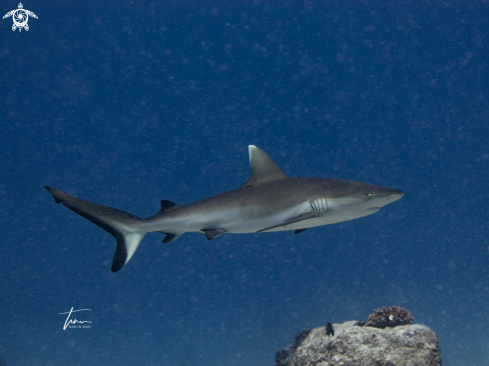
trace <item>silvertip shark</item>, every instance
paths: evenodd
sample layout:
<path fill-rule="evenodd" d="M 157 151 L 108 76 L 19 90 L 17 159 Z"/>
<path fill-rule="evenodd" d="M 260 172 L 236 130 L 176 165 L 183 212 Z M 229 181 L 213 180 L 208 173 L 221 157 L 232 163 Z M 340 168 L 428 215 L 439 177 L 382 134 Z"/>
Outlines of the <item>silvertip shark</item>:
<path fill-rule="evenodd" d="M 119 210 L 87 201 L 70 195 L 52 187 L 45 187 L 57 203 L 61 203 L 69 209 L 97 225 L 115 237 L 117 244 L 111 268 L 112 272 L 117 272 L 127 264 L 134 254 L 145 234 L 149 232 L 159 232 L 165 234 L 164 243 L 170 243 L 183 234 L 189 232 L 201 232 L 209 241 L 225 233 L 256 233 L 295 230 L 295 234 L 303 232 L 309 228 L 352 220 L 376 213 L 380 208 L 401 198 L 405 193 L 399 190 L 355 181 L 337 179 L 289 177 L 261 148 L 249 145 L 249 154 L 251 169 L 251 177 L 243 186 L 187 205 L 179 205 L 167 200 L 161 200 L 161 210 L 153 216 L 143 219 Z"/>

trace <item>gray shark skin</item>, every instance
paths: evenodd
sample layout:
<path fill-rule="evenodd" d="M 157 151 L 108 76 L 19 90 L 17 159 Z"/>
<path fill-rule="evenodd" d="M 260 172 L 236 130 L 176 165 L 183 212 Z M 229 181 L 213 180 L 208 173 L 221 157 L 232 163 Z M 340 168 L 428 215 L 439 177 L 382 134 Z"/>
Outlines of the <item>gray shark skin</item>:
<path fill-rule="evenodd" d="M 210 240 L 224 233 L 249 233 L 294 230 L 296 234 L 313 227 L 331 224 L 363 217 L 375 213 L 382 207 L 399 199 L 404 195 L 403 191 L 365 183 L 340 179 L 298 178 L 287 176 L 267 154 L 256 146 L 249 145 L 249 154 L 252 173 L 250 178 L 242 187 L 186 205 L 178 205 L 170 201 L 161 200 L 161 210 L 153 216 L 143 219 L 122 211 L 87 201 L 67 194 L 55 188 L 45 187 L 53 197 L 57 203 L 61 203 L 69 209 L 91 221 L 114 236 L 117 242 L 111 270 L 116 273 L 131 259 L 145 234 L 149 232 L 159 232 L 167 235 L 162 243 L 169 243 L 187 232 L 201 232 Z"/>

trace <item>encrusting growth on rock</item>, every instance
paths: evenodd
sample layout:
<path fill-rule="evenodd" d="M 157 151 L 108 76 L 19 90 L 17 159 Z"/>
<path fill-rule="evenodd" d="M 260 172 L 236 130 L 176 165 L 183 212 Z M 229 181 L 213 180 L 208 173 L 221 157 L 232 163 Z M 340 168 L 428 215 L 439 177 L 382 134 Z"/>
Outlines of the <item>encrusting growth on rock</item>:
<path fill-rule="evenodd" d="M 300 346 L 305 338 L 309 335 L 310 331 L 309 329 L 304 329 L 300 331 L 295 335 L 294 343 L 294 347 L 296 348 Z"/>
<path fill-rule="evenodd" d="M 280 351 L 276 352 L 275 358 L 276 366 L 285 366 L 289 365 L 290 361 L 290 357 L 294 355 L 296 351 L 301 345 L 302 343 L 307 337 L 310 333 L 312 331 L 308 329 L 304 329 L 296 333 L 294 341 L 294 345 L 289 345 Z"/>
<path fill-rule="evenodd" d="M 335 332 L 334 334 L 334 329 L 331 323 L 329 322 L 328 322 L 325 328 L 326 334 L 326 335 L 330 336 L 334 336 Z"/>
<path fill-rule="evenodd" d="M 407 325 L 412 323 L 414 319 L 411 313 L 407 310 L 396 306 L 391 306 L 393 307 L 385 308 L 385 307 L 374 310 L 373 314 L 370 315 L 367 322 L 365 326 L 380 328 L 395 327 L 401 325 Z"/>

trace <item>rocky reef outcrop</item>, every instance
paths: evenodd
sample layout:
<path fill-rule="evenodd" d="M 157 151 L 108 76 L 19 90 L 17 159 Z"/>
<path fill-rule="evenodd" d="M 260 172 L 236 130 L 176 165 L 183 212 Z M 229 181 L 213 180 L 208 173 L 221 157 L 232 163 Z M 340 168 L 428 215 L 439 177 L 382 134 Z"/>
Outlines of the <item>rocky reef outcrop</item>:
<path fill-rule="evenodd" d="M 375 323 L 381 327 L 368 326 L 366 322 L 350 321 L 340 324 L 332 324 L 333 333 L 324 326 L 308 331 L 301 331 L 294 345 L 287 346 L 282 350 L 276 353 L 276 366 L 415 366 L 441 366 L 442 362 L 440 345 L 436 333 L 426 326 L 417 324 L 394 325 L 385 325 L 399 322 L 410 323 L 412 317 L 409 312 L 399 311 L 404 309 L 394 307 L 390 308 L 377 309 L 371 318 L 380 321 Z"/>

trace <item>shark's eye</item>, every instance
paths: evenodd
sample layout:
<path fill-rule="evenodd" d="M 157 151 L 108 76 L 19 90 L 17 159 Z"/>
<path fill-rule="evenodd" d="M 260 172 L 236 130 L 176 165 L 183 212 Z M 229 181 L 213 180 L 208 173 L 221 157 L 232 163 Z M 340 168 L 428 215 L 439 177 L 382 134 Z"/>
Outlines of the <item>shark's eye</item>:
<path fill-rule="evenodd" d="M 373 194 L 369 193 L 368 192 L 367 197 L 369 199 L 371 199 L 375 196 Z"/>

